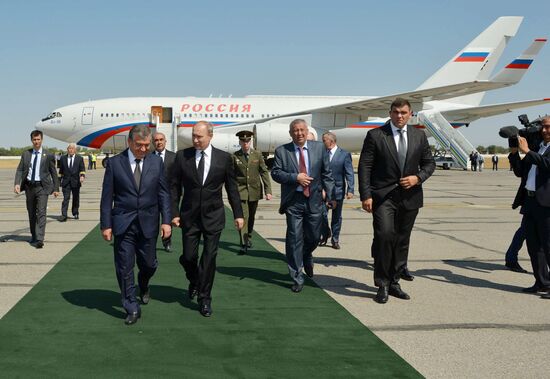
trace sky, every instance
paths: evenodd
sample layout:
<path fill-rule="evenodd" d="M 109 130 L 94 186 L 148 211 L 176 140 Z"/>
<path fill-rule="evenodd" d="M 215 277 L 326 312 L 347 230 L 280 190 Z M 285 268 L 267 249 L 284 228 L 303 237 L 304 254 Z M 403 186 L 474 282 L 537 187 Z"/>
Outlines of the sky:
<path fill-rule="evenodd" d="M 550 36 L 550 2 L 546 0 L 485 2 L 465 0 L 453 2 L 433 1 L 296 1 L 281 0 L 273 2 L 249 1 L 112 1 L 2 1 L 0 6 L 0 112 L 7 118 L 1 125 L 0 147 L 30 145 L 29 134 L 39 120 L 58 107 L 92 99 L 133 96 L 244 96 L 250 94 L 288 95 L 390 95 L 415 89 L 499 16 L 525 16 L 516 38 L 511 40 L 495 72 L 522 52 L 533 39 Z M 481 104 L 550 98 L 550 46 L 545 46 L 522 81 L 515 86 L 488 92 Z M 517 124 L 517 115 L 525 112 L 532 118 L 550 112 L 550 104 L 480 120 L 461 130 L 473 145 L 507 145 L 497 134 L 501 126 Z M 45 136 L 45 145 L 65 148 L 66 144 Z"/>

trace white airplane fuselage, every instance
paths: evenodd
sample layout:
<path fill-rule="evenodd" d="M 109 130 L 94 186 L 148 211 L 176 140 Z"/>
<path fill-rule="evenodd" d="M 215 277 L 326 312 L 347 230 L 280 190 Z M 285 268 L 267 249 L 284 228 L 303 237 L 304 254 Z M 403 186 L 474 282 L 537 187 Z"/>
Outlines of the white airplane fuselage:
<path fill-rule="evenodd" d="M 105 151 L 119 151 L 125 148 L 129 129 L 134 125 L 144 124 L 154 128 L 160 120 L 151 112 L 153 107 L 161 107 L 169 110 L 169 123 L 173 123 L 177 130 L 177 149 L 192 146 L 191 133 L 192 126 L 198 121 L 203 120 L 210 122 L 214 125 L 214 137 L 212 143 L 216 147 L 229 152 L 234 152 L 240 148 L 235 134 L 237 130 L 255 130 L 255 147 L 266 154 L 272 153 L 276 147 L 291 140 L 288 130 L 290 121 L 298 117 L 306 119 L 320 141 L 323 131 L 331 131 L 337 135 L 339 146 L 351 152 L 360 152 L 367 130 L 381 126 L 388 118 L 378 117 L 366 119 L 354 114 L 338 113 L 320 113 L 308 114 L 306 110 L 348 103 L 365 97 L 346 97 L 253 96 L 244 98 L 152 97 L 117 98 L 83 102 L 58 108 L 47 118 L 37 123 L 37 128 L 44 131 L 47 135 L 62 141 L 73 142 L 81 146 L 101 149 Z M 280 115 L 298 113 L 305 111 L 303 115 L 283 118 L 276 118 Z M 271 118 L 269 121 L 258 123 L 253 120 Z M 227 127 L 237 123 L 239 127 L 227 129 Z"/>

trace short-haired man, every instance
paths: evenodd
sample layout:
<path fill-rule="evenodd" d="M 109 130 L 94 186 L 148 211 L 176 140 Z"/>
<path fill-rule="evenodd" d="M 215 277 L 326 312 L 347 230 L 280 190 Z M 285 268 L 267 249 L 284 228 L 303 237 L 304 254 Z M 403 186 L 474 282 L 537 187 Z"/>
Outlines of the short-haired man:
<path fill-rule="evenodd" d="M 240 254 L 246 254 L 248 249 L 252 247 L 252 236 L 256 212 L 259 200 L 262 199 L 264 191 L 266 200 L 271 200 L 272 197 L 271 184 L 269 176 L 269 172 L 263 158 L 262 153 L 252 148 L 252 140 L 253 132 L 244 130 L 235 134 L 239 139 L 239 145 L 242 147 L 232 155 L 234 168 L 236 177 L 244 215 L 244 227 L 239 231 L 240 241 Z"/>
<path fill-rule="evenodd" d="M 291 290 L 296 293 L 302 291 L 304 283 L 302 268 L 309 277 L 313 277 L 314 273 L 313 252 L 318 245 L 322 218 L 323 197 L 322 190 L 326 192 L 326 201 L 334 206 L 333 196 L 334 184 L 330 168 L 329 155 L 321 142 L 307 140 L 308 128 L 306 121 L 302 119 L 295 119 L 290 124 L 289 133 L 293 141 L 276 148 L 273 168 L 271 172 L 272 177 L 276 182 L 281 184 L 281 202 L 279 212 L 286 215 L 287 225 L 285 245 L 285 249 L 289 272 L 293 282 Z"/>
<path fill-rule="evenodd" d="M 170 183 L 171 173 L 173 169 L 175 161 L 176 153 L 166 149 L 166 138 L 164 134 L 160 132 L 153 133 L 153 144 L 155 149 L 154 154 L 158 155 L 163 160 L 164 164 L 164 170 L 168 185 Z M 172 247 L 171 240 L 172 235 L 162 238 L 163 245 L 166 252 L 171 252 Z"/>
<path fill-rule="evenodd" d="M 159 231 L 159 213 L 162 218 L 161 237 L 166 238 L 171 234 L 170 222 L 171 218 L 169 189 L 166 181 L 162 160 L 157 156 L 149 153 L 151 141 L 151 131 L 147 125 L 137 125 L 131 128 L 127 141 L 129 148 L 109 159 L 104 176 L 100 207 L 100 222 L 103 239 L 110 242 L 114 235 L 114 250 L 116 274 L 122 296 L 122 304 L 127 313 L 125 325 L 135 324 L 141 316 L 141 308 L 136 298 L 134 276 L 134 266 L 136 261 L 139 269 L 138 280 L 142 304 L 148 304 L 150 300 L 149 282 L 157 268 L 156 244 Z"/>
<path fill-rule="evenodd" d="M 43 133 L 37 129 L 31 132 L 30 136 L 33 147 L 22 154 L 19 164 L 17 168 L 14 183 L 14 192 L 17 194 L 24 190 L 26 197 L 26 205 L 28 213 L 31 236 L 31 243 L 38 249 L 43 248 L 44 244 L 47 209 L 48 195 L 53 194 L 56 198 L 59 194 L 59 181 L 56 168 L 56 163 L 54 155 L 42 148 L 43 137 Z"/>
<path fill-rule="evenodd" d="M 329 236 L 331 236 L 331 244 L 333 249 L 340 249 L 340 234 L 342 223 L 342 211 L 344 198 L 349 199 L 353 198 L 354 194 L 354 173 L 351 154 L 347 151 L 337 146 L 337 138 L 335 134 L 331 132 L 325 132 L 322 137 L 323 142 L 329 156 L 330 166 L 334 183 L 334 198 L 336 205 L 332 210 L 332 220 L 329 228 L 328 217 L 328 208 L 323 214 L 323 220 L 321 233 L 323 237 L 320 244 L 322 245 L 326 244 Z"/>
<path fill-rule="evenodd" d="M 380 128 L 372 130 L 366 136 L 360 158 L 358 170 L 359 187 L 363 210 L 373 214 L 373 222 L 374 236 L 372 250 L 374 257 L 374 283 L 379 287 L 375 300 L 380 303 L 386 303 L 389 295 L 404 299 L 411 299 L 400 287 L 399 282 L 402 272 L 407 264 L 410 236 L 418 211 L 423 205 L 423 196 L 422 185 L 434 172 L 435 164 L 427 138 L 423 131 L 407 125 L 412 113 L 411 105 L 406 99 L 398 98 L 392 102 L 389 113 L 391 119 Z"/>
<path fill-rule="evenodd" d="M 171 179 L 172 209 L 174 216 L 172 221 L 173 225 L 181 227 L 183 236 L 183 251 L 179 260 L 184 269 L 189 282 L 188 295 L 191 299 L 198 295 L 199 311 L 203 317 L 208 317 L 212 316 L 211 295 L 216 268 L 216 259 L 220 236 L 225 226 L 225 214 L 221 188 L 225 185 L 229 202 L 233 211 L 235 227 L 239 230 L 243 228 L 244 220 L 231 155 L 212 146 L 211 141 L 213 137 L 213 125 L 205 121 L 199 121 L 193 126 L 192 133 L 193 147 L 178 151 Z M 203 251 L 199 261 L 198 247 L 202 235 L 203 241 Z M 183 190 L 183 198 L 180 205 Z"/>
<path fill-rule="evenodd" d="M 530 257 L 535 282 L 533 286 L 523 289 L 527 293 L 547 292 L 541 296 L 546 299 L 550 299 L 550 276 L 549 272 L 550 264 L 550 147 L 550 116 L 542 118 L 540 132 L 531 137 L 529 141 L 522 137 L 518 137 L 518 148 L 512 147 L 509 157 L 510 162 L 516 176 L 521 177 L 521 183 L 512 207 L 520 206 L 524 224 L 528 253 Z M 524 153 L 524 159 L 520 157 L 519 152 Z"/>
<path fill-rule="evenodd" d="M 63 198 L 60 221 L 63 222 L 67 221 L 68 207 L 72 194 L 72 206 L 71 208 L 74 219 L 79 219 L 79 207 L 80 189 L 85 177 L 85 167 L 84 160 L 80 155 L 76 154 L 76 143 L 70 143 L 67 148 L 67 154 L 60 157 L 59 175 L 61 178 L 61 185 L 63 194 Z"/>

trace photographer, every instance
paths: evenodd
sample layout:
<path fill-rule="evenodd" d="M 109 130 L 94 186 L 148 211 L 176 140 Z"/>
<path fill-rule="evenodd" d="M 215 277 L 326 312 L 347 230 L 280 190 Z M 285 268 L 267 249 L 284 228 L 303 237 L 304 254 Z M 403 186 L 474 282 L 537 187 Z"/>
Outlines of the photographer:
<path fill-rule="evenodd" d="M 550 116 L 545 116 L 540 122 L 540 128 L 531 127 L 521 130 L 517 136 L 509 136 L 511 152 L 508 157 L 515 175 L 521 178 L 521 183 L 512 207 L 514 209 L 521 205 L 521 212 L 524 216 L 527 246 L 535 278 L 535 284 L 531 287 L 526 288 L 522 291 L 528 293 L 547 292 L 541 296 L 550 300 L 550 277 L 549 273 L 550 253 L 550 147 Z M 524 153 L 524 159 L 520 157 L 519 152 Z"/>

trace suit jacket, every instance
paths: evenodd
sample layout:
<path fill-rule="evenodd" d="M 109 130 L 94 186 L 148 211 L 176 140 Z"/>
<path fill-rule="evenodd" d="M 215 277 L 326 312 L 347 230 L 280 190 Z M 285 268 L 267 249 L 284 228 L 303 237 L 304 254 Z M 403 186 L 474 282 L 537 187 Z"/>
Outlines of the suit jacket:
<path fill-rule="evenodd" d="M 182 228 L 189 228 L 195 223 L 200 222 L 205 230 L 215 233 L 223 230 L 225 223 L 225 213 L 222 195 L 222 188 L 225 184 L 226 193 L 235 218 L 244 218 L 232 162 L 230 154 L 216 148 L 212 147 L 212 153 L 209 172 L 203 184 L 199 182 L 197 167 L 195 161 L 195 147 L 177 151 L 171 179 L 172 211 L 174 217 L 180 217 Z M 183 189 L 183 198 L 180 203 Z"/>
<path fill-rule="evenodd" d="M 351 154 L 345 150 L 338 147 L 330 161 L 330 167 L 335 184 L 334 197 L 335 200 L 343 200 L 347 192 L 354 193 L 354 173 Z M 347 191 L 346 188 L 346 183 L 347 185 Z"/>
<path fill-rule="evenodd" d="M 69 168 L 69 163 L 68 155 L 63 155 L 60 160 L 59 174 L 61 178 L 61 187 L 77 188 L 81 186 L 80 177 L 85 175 L 85 169 L 84 160 L 79 154 L 75 154 L 73 159 L 73 163 L 72 168 Z"/>
<path fill-rule="evenodd" d="M 42 189 L 45 193 L 49 194 L 59 191 L 59 179 L 57 174 L 55 157 L 45 149 L 42 149 L 41 161 L 39 169 Z M 31 165 L 31 160 L 33 156 L 33 150 L 32 148 L 22 153 L 21 159 L 17 168 L 14 183 L 14 185 L 20 185 L 21 191 L 25 191 L 28 185 L 27 179 Z"/>
<path fill-rule="evenodd" d="M 265 194 L 272 194 L 269 172 L 263 158 L 262 154 L 258 151 L 250 149 L 248 161 L 245 157 L 242 148 L 232 155 L 233 161 L 233 167 L 235 172 L 238 185 L 238 188 L 241 200 L 252 201 L 258 201 L 263 198 L 263 190 L 265 189 Z"/>
<path fill-rule="evenodd" d="M 176 153 L 168 150 L 165 150 L 164 163 L 164 169 L 165 175 L 168 181 L 170 184 L 171 172 L 173 169 L 176 157 Z"/>
<path fill-rule="evenodd" d="M 310 185 L 310 194 L 308 201 L 312 210 L 319 210 L 321 213 L 321 205 L 323 204 L 322 193 L 323 188 L 327 195 L 327 201 L 333 200 L 334 188 L 334 180 L 332 176 L 328 154 L 323 144 L 315 141 L 307 141 L 307 152 L 309 159 L 309 175 L 313 180 Z M 281 201 L 279 211 L 282 215 L 291 204 L 298 185 L 297 178 L 299 172 L 299 163 L 297 159 L 295 150 L 294 143 L 290 143 L 277 147 L 275 151 L 274 163 L 271 173 L 272 178 L 277 182 L 281 184 Z"/>
<path fill-rule="evenodd" d="M 532 146 L 531 149 L 537 149 L 529 151 L 521 160 L 519 153 L 511 154 L 509 156 L 510 163 L 516 176 L 521 177 L 521 182 L 512 206 L 513 209 L 524 204 L 526 193 L 525 186 L 529 172 L 533 164 L 537 167 L 535 186 L 535 197 L 539 205 L 543 207 L 550 207 L 550 146 L 542 155 L 537 153 L 538 147 Z"/>
<path fill-rule="evenodd" d="M 418 176 L 420 180 L 419 184 L 407 190 L 401 192 L 403 205 L 407 209 L 417 209 L 423 206 L 423 192 L 421 184 L 431 176 L 435 169 L 435 164 L 427 138 L 424 132 L 411 126 L 407 126 L 407 153 L 404 172 L 401 173 L 396 146 L 389 120 L 385 125 L 377 129 L 371 130 L 366 136 L 362 150 L 358 170 L 359 187 L 361 202 L 371 197 L 375 208 L 385 199 L 387 194 L 399 186 L 399 178 L 414 175 Z"/>
<path fill-rule="evenodd" d="M 171 219 L 169 190 L 164 173 L 162 158 L 149 153 L 143 160 L 142 167 L 141 182 L 139 188 L 136 186 L 128 155 L 128 148 L 121 153 L 110 158 L 104 176 L 100 207 L 100 219 L 101 229 L 112 228 L 115 236 L 123 234 L 134 220 L 138 218 L 144 237 L 151 238 L 157 235 L 159 231 L 158 217 L 160 212 L 163 224 L 170 224 Z"/>

